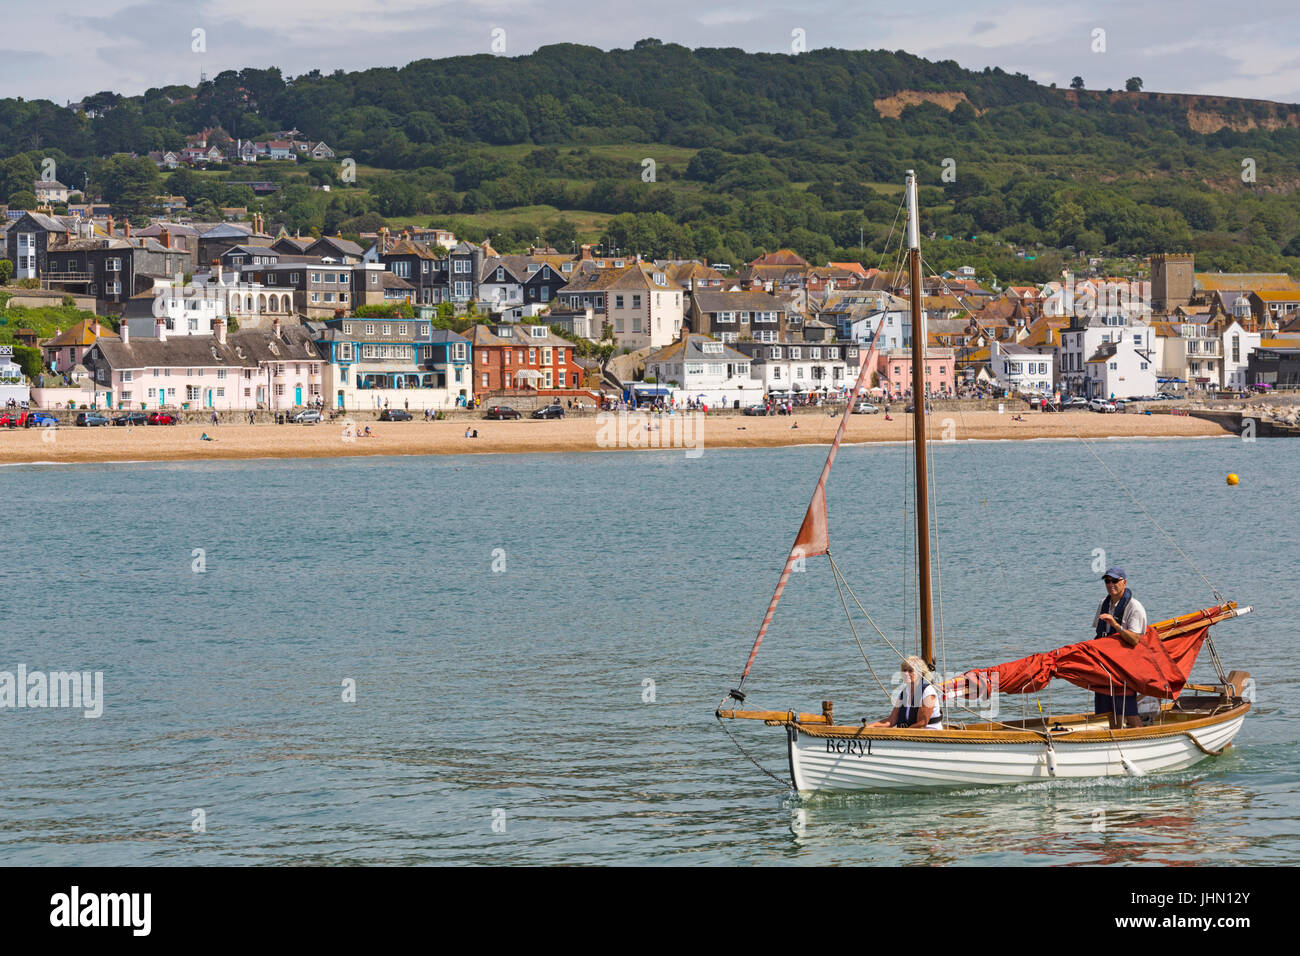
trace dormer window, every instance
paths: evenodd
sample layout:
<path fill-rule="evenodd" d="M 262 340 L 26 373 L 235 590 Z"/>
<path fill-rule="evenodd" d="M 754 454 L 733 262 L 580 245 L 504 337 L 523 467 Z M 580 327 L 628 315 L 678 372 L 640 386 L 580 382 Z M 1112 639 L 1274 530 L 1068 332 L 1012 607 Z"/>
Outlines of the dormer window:
<path fill-rule="evenodd" d="M 546 338 L 549 330 L 543 326 L 534 326 L 530 328 L 530 333 L 533 338 Z"/>

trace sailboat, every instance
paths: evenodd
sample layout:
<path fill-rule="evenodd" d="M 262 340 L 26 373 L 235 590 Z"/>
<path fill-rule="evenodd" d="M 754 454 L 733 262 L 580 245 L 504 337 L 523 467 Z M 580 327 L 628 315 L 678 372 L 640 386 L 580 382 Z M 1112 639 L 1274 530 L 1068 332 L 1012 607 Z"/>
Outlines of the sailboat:
<path fill-rule="evenodd" d="M 793 546 L 783 568 L 737 687 L 724 697 L 714 714 L 731 737 L 726 721 L 757 720 L 785 731 L 790 785 L 796 791 L 925 789 L 1032 782 L 1057 778 L 1095 778 L 1180 770 L 1221 754 L 1231 745 L 1252 706 L 1253 684 L 1247 671 L 1225 672 L 1209 631 L 1213 626 L 1251 611 L 1215 593 L 1217 604 L 1150 625 L 1133 648 L 1117 636 L 1099 637 L 991 667 L 973 668 L 940 684 L 945 714 L 941 729 L 869 726 L 867 717 L 856 723 L 837 723 L 833 702 L 823 700 L 820 712 L 744 709 L 744 686 L 792 571 L 810 557 L 827 556 L 838 584 L 848 585 L 830 554 L 825 488 L 852 410 L 870 379 L 880 335 L 870 345 Z M 935 668 L 930 547 L 929 483 L 924 405 L 927 333 L 921 299 L 922 281 L 915 173 L 907 171 L 906 193 L 912 336 L 913 441 L 915 460 L 919 654 L 931 672 Z M 963 722 L 949 717 L 958 710 L 979 717 L 967 704 L 988 699 L 988 694 L 1030 694 L 1042 689 L 1056 679 L 1099 693 L 1143 695 L 1156 704 L 1140 726 L 1113 728 L 1108 714 L 1050 714 L 1011 720 L 976 719 Z M 1210 684 L 1190 684 L 1190 672 L 1203 645 L 1208 648 L 1218 682 Z"/>

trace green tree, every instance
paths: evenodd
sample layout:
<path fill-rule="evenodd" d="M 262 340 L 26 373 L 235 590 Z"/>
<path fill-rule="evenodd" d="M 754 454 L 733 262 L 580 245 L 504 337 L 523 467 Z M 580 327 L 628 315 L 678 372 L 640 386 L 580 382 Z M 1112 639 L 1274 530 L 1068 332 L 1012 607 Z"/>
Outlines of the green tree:
<path fill-rule="evenodd" d="M 33 384 L 39 381 L 39 377 L 43 370 L 41 352 L 39 348 L 15 345 L 13 356 L 15 363 L 19 365 L 23 373 Z"/>
<path fill-rule="evenodd" d="M 1134 76 L 1127 79 L 1125 85 L 1125 87 L 1128 92 L 1137 92 L 1141 91 L 1143 84 L 1143 80 L 1139 77 Z"/>
<path fill-rule="evenodd" d="M 1084 79 L 1080 76 L 1074 76 L 1071 81 L 1070 84 L 1071 89 L 1076 90 L 1080 90 L 1084 89 Z"/>
<path fill-rule="evenodd" d="M 148 158 L 118 155 L 110 158 L 101 165 L 94 178 L 99 185 L 105 199 L 121 214 L 132 217 L 146 214 L 154 206 L 155 198 L 161 191 L 161 179 L 157 167 Z"/>

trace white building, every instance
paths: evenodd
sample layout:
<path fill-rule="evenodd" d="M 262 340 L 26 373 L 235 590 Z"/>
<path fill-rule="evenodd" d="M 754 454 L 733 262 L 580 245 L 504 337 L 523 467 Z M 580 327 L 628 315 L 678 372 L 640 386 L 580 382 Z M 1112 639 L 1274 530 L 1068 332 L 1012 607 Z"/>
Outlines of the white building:
<path fill-rule="evenodd" d="M 998 386 L 1012 392 L 1046 395 L 1053 393 L 1056 386 L 1055 356 L 1049 352 L 1044 354 L 1023 346 L 992 340 L 990 344 L 990 367 Z"/>
<path fill-rule="evenodd" d="M 1152 373 L 1151 386 L 1147 392 L 1129 391 L 1132 395 L 1154 393 L 1158 358 L 1155 351 L 1156 338 L 1150 325 L 1144 321 L 1120 313 L 1103 316 L 1073 316 L 1070 325 L 1059 333 L 1061 344 L 1058 350 L 1057 379 L 1063 393 L 1093 397 L 1109 394 L 1109 390 L 1090 380 L 1096 369 L 1089 367 L 1090 360 L 1105 346 L 1122 342 L 1148 357 L 1139 361 L 1148 364 Z"/>
<path fill-rule="evenodd" d="M 689 398 L 703 401 L 711 406 L 742 406 L 760 401 L 763 393 L 761 386 L 751 378 L 749 357 L 725 344 L 702 334 L 684 333 L 679 340 L 647 357 L 645 368 L 646 379 L 655 378 L 658 384 L 669 386 L 680 404 Z"/>
<path fill-rule="evenodd" d="M 784 391 L 794 393 L 822 392 L 835 393 L 852 386 L 857 374 L 857 361 L 850 367 L 846 353 L 852 348 L 856 360 L 858 347 L 836 343 L 780 343 L 772 344 L 747 342 L 737 344 L 737 349 L 751 357 L 751 377 L 754 387 L 761 393 Z"/>
<path fill-rule="evenodd" d="M 1120 399 L 1155 394 L 1157 387 L 1154 357 L 1149 352 L 1143 351 L 1128 338 L 1102 345 L 1086 362 L 1088 388 L 1087 397 L 1115 398 Z"/>
<path fill-rule="evenodd" d="M 1203 316 L 1194 316 L 1182 321 L 1176 319 L 1152 323 L 1156 332 L 1157 362 L 1160 377 L 1188 383 L 1195 389 L 1218 388 L 1223 378 L 1223 341 L 1211 326 L 1205 322 Z M 1244 359 L 1241 364 L 1244 373 Z"/>
<path fill-rule="evenodd" d="M 19 365 L 13 361 L 13 345 L 0 346 L 0 409 L 11 401 L 20 404 L 30 401 L 30 389 L 29 384 Z"/>
<path fill-rule="evenodd" d="M 1246 331 L 1238 320 L 1233 319 L 1223 330 L 1220 337 L 1222 358 L 1221 369 L 1221 386 L 1230 389 L 1244 389 L 1247 384 L 1247 367 L 1250 354 L 1260 347 L 1261 333 Z"/>
<path fill-rule="evenodd" d="M 906 309 L 889 309 L 870 313 L 865 318 L 854 321 L 850 327 L 850 336 L 853 341 L 862 345 L 870 345 L 875 337 L 880 337 L 876 347 L 881 351 L 911 347 L 910 328 L 910 311 Z"/>

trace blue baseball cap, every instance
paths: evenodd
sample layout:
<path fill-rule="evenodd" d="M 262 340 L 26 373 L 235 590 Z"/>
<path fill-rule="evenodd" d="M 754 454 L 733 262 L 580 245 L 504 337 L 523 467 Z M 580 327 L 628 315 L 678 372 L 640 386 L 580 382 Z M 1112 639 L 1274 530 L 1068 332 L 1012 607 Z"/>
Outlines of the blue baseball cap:
<path fill-rule="evenodd" d="M 1110 567 L 1104 573 L 1103 578 L 1127 579 L 1127 576 L 1123 568 L 1117 567 Z"/>

